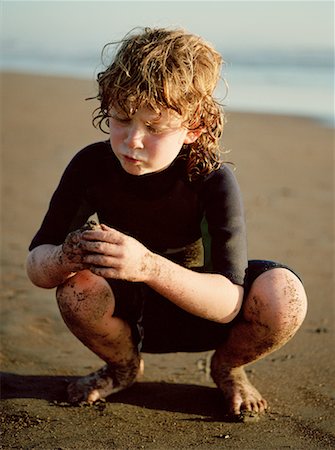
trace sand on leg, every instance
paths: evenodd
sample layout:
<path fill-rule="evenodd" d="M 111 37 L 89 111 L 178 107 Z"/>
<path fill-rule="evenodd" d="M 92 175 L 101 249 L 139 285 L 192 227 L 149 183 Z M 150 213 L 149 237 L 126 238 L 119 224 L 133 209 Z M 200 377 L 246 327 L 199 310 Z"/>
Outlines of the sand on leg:
<path fill-rule="evenodd" d="M 267 402 L 255 387 L 249 381 L 244 369 L 245 365 L 260 359 L 278 349 L 288 342 L 300 327 L 305 317 L 307 309 L 307 301 L 305 291 L 301 282 L 291 271 L 283 268 L 276 268 L 261 274 L 253 283 L 243 306 L 242 314 L 232 327 L 228 338 L 214 353 L 211 363 L 211 374 L 214 381 L 222 392 L 231 414 L 239 416 L 247 412 L 256 414 L 264 412 L 267 408 Z"/>
<path fill-rule="evenodd" d="M 69 402 L 78 402 L 85 401 L 90 403 L 126 388 L 134 383 L 143 370 L 143 362 L 133 342 L 129 325 L 121 319 L 113 316 L 115 305 L 115 299 L 112 291 L 105 279 L 93 274 L 88 270 L 79 272 L 62 285 L 58 287 L 56 295 L 61 314 L 66 324 L 72 333 L 87 347 L 107 363 L 106 365 L 97 371 L 79 379 L 68 386 Z"/>

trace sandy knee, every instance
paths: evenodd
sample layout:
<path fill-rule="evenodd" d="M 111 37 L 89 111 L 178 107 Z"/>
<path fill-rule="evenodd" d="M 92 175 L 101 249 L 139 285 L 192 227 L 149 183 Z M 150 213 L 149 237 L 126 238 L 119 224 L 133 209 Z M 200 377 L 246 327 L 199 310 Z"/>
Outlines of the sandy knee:
<path fill-rule="evenodd" d="M 86 270 L 78 273 L 57 288 L 56 297 L 61 314 L 66 321 L 76 322 L 87 321 L 91 322 L 99 320 L 106 314 L 113 315 L 115 303 L 113 294 L 109 285 L 104 278 L 94 275 L 90 271 Z"/>
<path fill-rule="evenodd" d="M 288 269 L 280 268 L 276 268 L 264 273 L 257 278 L 254 282 L 245 303 L 244 310 L 244 316 L 247 321 L 257 323 L 261 325 L 270 332 L 278 335 L 293 335 L 301 325 L 306 315 L 307 309 L 307 297 L 303 285 L 297 276 Z"/>

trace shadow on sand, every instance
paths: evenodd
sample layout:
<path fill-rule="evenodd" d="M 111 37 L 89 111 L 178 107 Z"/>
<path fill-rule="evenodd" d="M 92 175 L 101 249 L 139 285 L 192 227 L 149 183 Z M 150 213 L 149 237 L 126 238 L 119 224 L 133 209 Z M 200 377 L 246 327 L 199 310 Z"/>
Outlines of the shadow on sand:
<path fill-rule="evenodd" d="M 223 399 L 216 388 L 189 384 L 179 384 L 160 382 L 139 382 L 128 389 L 124 391 L 114 394 L 107 399 L 106 405 L 114 403 L 119 403 L 143 407 L 148 409 L 181 413 L 198 415 L 203 416 L 203 420 L 221 420 L 230 421 L 224 409 Z M 71 406 L 66 403 L 67 399 L 66 394 L 66 385 L 79 377 L 67 376 L 23 375 L 11 373 L 1 372 L 1 399 L 29 398 L 41 399 L 65 406 Z"/>

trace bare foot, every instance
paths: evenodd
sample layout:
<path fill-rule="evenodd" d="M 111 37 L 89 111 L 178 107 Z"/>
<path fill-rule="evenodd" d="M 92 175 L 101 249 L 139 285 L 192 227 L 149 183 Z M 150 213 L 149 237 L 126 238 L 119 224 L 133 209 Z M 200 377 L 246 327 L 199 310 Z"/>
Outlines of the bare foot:
<path fill-rule="evenodd" d="M 247 421 L 248 419 L 257 418 L 259 414 L 264 413 L 267 408 L 267 403 L 266 401 L 255 387 L 249 381 L 243 367 L 241 367 L 230 369 L 221 367 L 220 370 L 212 370 L 212 376 L 214 381 L 222 392 L 229 409 L 230 413 L 244 421 Z"/>
<path fill-rule="evenodd" d="M 83 402 L 92 403 L 105 398 L 110 395 L 130 387 L 135 381 L 143 375 L 144 369 L 144 362 L 142 358 L 136 361 L 132 361 L 126 365 L 105 365 L 99 370 L 81 378 L 69 384 L 67 388 L 69 403 L 78 403 Z"/>

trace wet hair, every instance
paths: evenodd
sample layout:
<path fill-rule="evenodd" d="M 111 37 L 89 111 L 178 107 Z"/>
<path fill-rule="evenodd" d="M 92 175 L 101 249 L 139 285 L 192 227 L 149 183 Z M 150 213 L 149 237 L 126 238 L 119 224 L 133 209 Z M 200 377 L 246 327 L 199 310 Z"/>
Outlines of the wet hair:
<path fill-rule="evenodd" d="M 134 29 L 119 42 L 107 44 L 102 51 L 103 58 L 111 47 L 115 50 L 112 62 L 97 77 L 99 91 L 96 97 L 101 105 L 93 112 L 93 124 L 104 132 L 103 125 L 107 125 L 111 107 L 123 111 L 129 118 L 138 108 L 149 107 L 159 114 L 161 109 L 168 108 L 182 116 L 183 124 L 190 130 L 203 130 L 194 143 L 184 145 L 180 155 L 186 158 L 189 177 L 193 179 L 199 175 L 206 175 L 221 166 L 223 153 L 220 147 L 220 141 L 224 125 L 224 113 L 222 105 L 214 98 L 213 93 L 219 81 L 223 61 L 221 55 L 208 43 L 201 38 L 180 29 L 152 28 Z"/>

